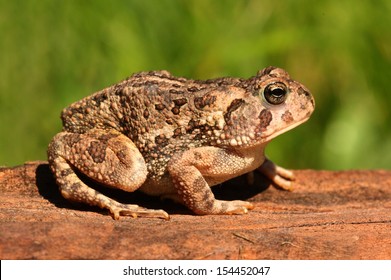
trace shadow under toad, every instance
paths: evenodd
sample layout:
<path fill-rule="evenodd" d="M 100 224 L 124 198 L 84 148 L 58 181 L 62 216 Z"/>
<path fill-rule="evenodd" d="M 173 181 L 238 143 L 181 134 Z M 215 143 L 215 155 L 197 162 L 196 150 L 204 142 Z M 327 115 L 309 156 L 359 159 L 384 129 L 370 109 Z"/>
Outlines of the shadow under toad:
<path fill-rule="evenodd" d="M 106 187 L 88 178 L 82 174 L 78 174 L 79 178 L 90 187 L 119 202 L 129 204 L 135 204 L 150 209 L 162 209 L 171 214 L 186 214 L 193 215 L 193 213 L 184 206 L 167 199 L 163 200 L 158 197 L 149 196 L 139 191 L 131 192 L 126 192 L 121 190 Z M 228 181 L 222 184 L 212 187 L 212 191 L 217 199 L 226 200 L 247 200 L 264 191 L 271 185 L 270 181 L 258 173 L 254 173 L 254 184 L 248 184 L 246 176 L 241 176 Z M 36 170 L 36 182 L 40 195 L 52 203 L 57 207 L 85 211 L 95 211 L 108 216 L 107 210 L 103 210 L 99 208 L 77 203 L 73 203 L 63 198 L 57 186 L 48 164 L 40 164 Z"/>

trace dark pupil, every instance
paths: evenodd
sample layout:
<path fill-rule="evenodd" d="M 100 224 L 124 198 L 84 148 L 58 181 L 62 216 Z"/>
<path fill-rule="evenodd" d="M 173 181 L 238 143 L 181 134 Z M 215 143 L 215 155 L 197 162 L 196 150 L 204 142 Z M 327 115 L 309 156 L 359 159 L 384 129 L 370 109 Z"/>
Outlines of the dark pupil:
<path fill-rule="evenodd" d="M 285 85 L 281 84 L 271 84 L 266 87 L 264 91 L 264 96 L 267 101 L 271 104 L 276 105 L 280 104 L 284 102 L 286 98 L 286 95 L 287 91 Z"/>

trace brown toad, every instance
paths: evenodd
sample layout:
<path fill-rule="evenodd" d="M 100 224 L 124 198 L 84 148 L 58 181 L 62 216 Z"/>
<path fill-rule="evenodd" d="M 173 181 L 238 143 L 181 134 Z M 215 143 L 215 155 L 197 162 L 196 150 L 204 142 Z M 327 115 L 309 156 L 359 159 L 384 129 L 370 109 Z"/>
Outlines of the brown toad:
<path fill-rule="evenodd" d="M 256 76 L 247 79 L 231 78 L 220 78 L 202 81 L 175 77 L 166 71 L 144 72 L 138 73 L 121 82 L 78 101 L 62 111 L 63 130 L 54 137 L 48 148 L 49 163 L 63 196 L 67 199 L 108 209 L 116 220 L 123 215 L 169 218 L 164 210 L 152 210 L 133 205 L 120 203 L 94 190 L 81 181 L 75 170 L 104 185 L 130 192 L 138 189 L 148 194 L 169 197 L 181 202 L 197 214 L 243 214 L 253 207 L 251 203 L 243 201 L 224 201 L 215 199 L 210 187 L 243 174 L 257 170 L 262 172 L 281 188 L 290 189 L 293 173 L 275 165 L 264 156 L 265 145 L 274 137 L 306 121 L 314 110 L 314 99 L 305 87 L 292 79 L 283 69 L 268 67 L 258 72 Z"/>

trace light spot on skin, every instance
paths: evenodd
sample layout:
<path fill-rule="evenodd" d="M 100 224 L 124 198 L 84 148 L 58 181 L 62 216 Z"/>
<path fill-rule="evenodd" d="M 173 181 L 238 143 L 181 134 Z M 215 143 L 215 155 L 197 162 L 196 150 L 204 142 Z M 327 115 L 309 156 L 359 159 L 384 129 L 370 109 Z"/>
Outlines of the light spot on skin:
<path fill-rule="evenodd" d="M 224 128 L 225 122 L 222 118 L 220 120 L 219 118 L 217 125 L 220 130 L 222 130 Z"/>
<path fill-rule="evenodd" d="M 230 141 L 230 145 L 233 146 L 237 146 L 238 144 L 237 140 L 235 139 L 231 139 Z"/>

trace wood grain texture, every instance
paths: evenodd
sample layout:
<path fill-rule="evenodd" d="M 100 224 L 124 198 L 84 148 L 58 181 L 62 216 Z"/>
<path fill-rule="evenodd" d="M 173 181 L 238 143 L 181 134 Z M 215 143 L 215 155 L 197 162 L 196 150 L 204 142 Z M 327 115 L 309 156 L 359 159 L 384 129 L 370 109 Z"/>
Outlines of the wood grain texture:
<path fill-rule="evenodd" d="M 164 208 L 171 216 L 170 220 L 122 217 L 116 222 L 104 211 L 91 207 L 72 204 L 61 197 L 46 162 L 31 162 L 12 168 L 0 167 L 0 259 L 7 259 L 391 259 L 391 171 L 327 171 L 297 170 L 294 192 L 279 191 L 270 186 L 270 182 L 260 177 L 256 177 L 254 186 L 246 186 L 242 177 L 214 190 L 216 197 L 224 199 L 247 199 L 255 204 L 255 208 L 246 215 L 230 216 L 196 216 L 182 206 L 138 193 L 126 193 L 116 190 L 107 190 L 107 194 L 123 202 L 136 203 L 149 208 Z"/>

